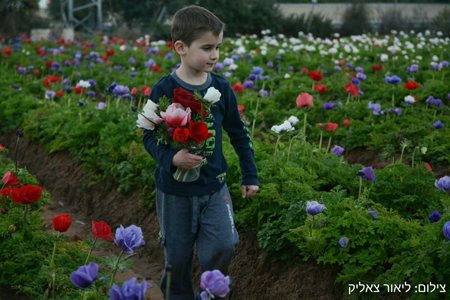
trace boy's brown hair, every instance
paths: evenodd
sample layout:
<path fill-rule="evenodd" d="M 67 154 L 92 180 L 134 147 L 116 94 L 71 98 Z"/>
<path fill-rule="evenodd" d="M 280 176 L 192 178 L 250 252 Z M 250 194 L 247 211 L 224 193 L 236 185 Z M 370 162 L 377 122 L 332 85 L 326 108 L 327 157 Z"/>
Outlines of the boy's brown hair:
<path fill-rule="evenodd" d="M 171 32 L 172 42 L 174 43 L 179 40 L 189 46 L 204 33 L 210 31 L 217 36 L 224 30 L 225 24 L 210 11 L 200 6 L 192 5 L 181 9 L 175 13 L 172 22 Z"/>

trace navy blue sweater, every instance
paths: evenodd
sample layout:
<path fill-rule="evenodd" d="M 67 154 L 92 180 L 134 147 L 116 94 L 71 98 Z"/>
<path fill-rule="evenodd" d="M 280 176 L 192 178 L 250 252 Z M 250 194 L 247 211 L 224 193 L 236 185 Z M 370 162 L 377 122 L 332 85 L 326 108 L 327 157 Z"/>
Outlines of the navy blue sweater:
<path fill-rule="evenodd" d="M 208 145 L 203 154 L 207 161 L 202 165 L 199 178 L 195 181 L 186 183 L 173 180 L 173 174 L 177 169 L 172 164 L 172 160 L 177 151 L 168 145 L 158 144 L 151 130 L 144 130 L 143 144 L 146 150 L 155 160 L 158 166 L 155 172 L 155 179 L 156 187 L 165 193 L 183 196 L 196 196 L 207 195 L 219 190 L 225 182 L 225 178 L 228 171 L 228 166 L 222 151 L 222 127 L 227 133 L 238 156 L 242 175 L 241 185 L 259 185 L 257 177 L 257 171 L 254 159 L 254 152 L 249 130 L 241 118 L 238 110 L 236 97 L 228 81 L 219 75 L 208 73 L 207 81 L 201 85 L 191 85 L 181 80 L 174 72 L 164 77 L 153 86 L 149 98 L 156 103 L 164 95 L 171 100 L 174 95 L 174 89 L 182 88 L 192 93 L 197 89 L 203 96 L 209 87 L 214 86 L 221 94 L 220 100 L 211 107 L 210 116 L 204 120 L 208 127 L 208 132 L 213 133 L 213 137 L 204 142 Z"/>

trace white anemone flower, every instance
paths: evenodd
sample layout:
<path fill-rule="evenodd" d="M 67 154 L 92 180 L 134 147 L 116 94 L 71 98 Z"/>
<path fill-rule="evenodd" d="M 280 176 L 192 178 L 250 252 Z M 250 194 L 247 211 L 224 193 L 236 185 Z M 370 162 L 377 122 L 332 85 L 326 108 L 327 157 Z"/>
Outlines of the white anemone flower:
<path fill-rule="evenodd" d="M 80 81 L 77 85 L 77 87 L 80 87 L 85 88 L 85 89 L 90 87 L 91 85 L 88 81 L 80 80 Z"/>
<path fill-rule="evenodd" d="M 405 97 L 404 100 L 406 103 L 411 104 L 415 103 L 415 101 L 414 97 L 413 97 L 409 95 Z"/>

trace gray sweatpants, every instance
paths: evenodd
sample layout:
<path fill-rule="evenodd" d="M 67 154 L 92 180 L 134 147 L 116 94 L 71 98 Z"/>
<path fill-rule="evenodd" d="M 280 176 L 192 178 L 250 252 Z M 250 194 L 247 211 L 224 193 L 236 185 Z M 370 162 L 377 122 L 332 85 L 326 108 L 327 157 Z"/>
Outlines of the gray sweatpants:
<path fill-rule="evenodd" d="M 157 213 L 161 230 L 159 240 L 164 247 L 165 259 L 165 270 L 162 277 L 160 286 L 164 296 L 166 295 L 167 277 L 167 272 L 171 272 L 170 287 L 170 300 L 194 300 L 194 293 L 191 276 L 192 272 L 194 248 L 195 243 L 202 273 L 209 270 L 218 269 L 227 276 L 229 265 L 239 240 L 238 234 L 233 221 L 234 214 L 230 195 L 226 183 L 220 190 L 210 195 L 200 196 L 179 196 L 166 194 L 157 189 L 156 197 Z M 196 289 L 199 289 L 199 283 L 196 283 Z"/>

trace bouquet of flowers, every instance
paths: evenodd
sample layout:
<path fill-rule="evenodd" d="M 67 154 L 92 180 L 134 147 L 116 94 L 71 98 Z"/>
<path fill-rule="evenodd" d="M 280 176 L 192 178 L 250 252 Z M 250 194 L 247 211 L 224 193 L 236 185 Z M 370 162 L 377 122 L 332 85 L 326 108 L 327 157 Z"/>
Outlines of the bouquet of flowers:
<path fill-rule="evenodd" d="M 159 99 L 159 105 L 149 99 L 144 107 L 144 112 L 138 114 L 137 127 L 150 130 L 154 130 L 154 136 L 157 140 L 159 144 L 169 145 L 175 149 L 188 149 L 195 154 L 200 155 L 205 148 L 204 142 L 214 135 L 208 132 L 207 124 L 203 121 L 209 116 L 211 106 L 220 100 L 221 94 L 218 90 L 213 87 L 209 88 L 203 97 L 197 90 L 193 94 L 181 88 L 175 89 L 173 99 L 169 99 L 165 96 Z M 200 172 L 200 168 L 193 170 L 186 170 L 179 167 L 174 174 L 174 178 L 179 181 L 186 182 L 198 179 Z"/>

